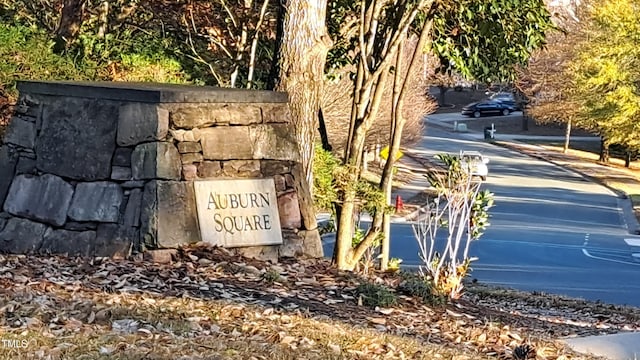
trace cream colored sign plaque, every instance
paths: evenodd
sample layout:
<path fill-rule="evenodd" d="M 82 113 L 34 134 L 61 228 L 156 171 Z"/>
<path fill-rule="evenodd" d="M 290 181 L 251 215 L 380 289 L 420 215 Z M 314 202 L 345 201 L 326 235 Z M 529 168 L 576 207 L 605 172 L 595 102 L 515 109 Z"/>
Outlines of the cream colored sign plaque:
<path fill-rule="evenodd" d="M 241 180 L 206 180 L 194 182 L 196 202 L 201 237 L 202 241 L 225 247 L 233 247 L 282 244 L 282 238 L 274 179 L 243 179 Z"/>

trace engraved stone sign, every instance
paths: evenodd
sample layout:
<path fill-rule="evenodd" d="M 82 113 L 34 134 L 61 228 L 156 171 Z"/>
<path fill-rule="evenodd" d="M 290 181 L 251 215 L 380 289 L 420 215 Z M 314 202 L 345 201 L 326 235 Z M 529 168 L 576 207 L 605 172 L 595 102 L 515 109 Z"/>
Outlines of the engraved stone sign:
<path fill-rule="evenodd" d="M 202 241 L 225 247 L 232 247 L 283 244 L 274 179 L 243 179 L 241 180 L 206 180 L 194 182 L 197 210 L 201 236 Z"/>

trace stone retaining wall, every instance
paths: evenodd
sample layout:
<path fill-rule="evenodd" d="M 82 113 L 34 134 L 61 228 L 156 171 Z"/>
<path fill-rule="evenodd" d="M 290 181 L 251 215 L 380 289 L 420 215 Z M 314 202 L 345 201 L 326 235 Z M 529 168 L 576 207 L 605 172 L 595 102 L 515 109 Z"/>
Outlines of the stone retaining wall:
<path fill-rule="evenodd" d="M 174 247 L 200 241 L 193 181 L 211 179 L 274 178 L 283 237 L 283 245 L 235 248 L 241 254 L 271 259 L 304 255 L 316 257 L 323 255 L 314 215 L 306 212 L 310 194 L 299 161 L 299 152 L 288 117 L 286 93 L 172 85 L 119 83 L 21 82 L 19 101 L 0 150 L 0 251 L 14 253 L 63 253 L 87 256 L 126 256 L 133 252 Z"/>

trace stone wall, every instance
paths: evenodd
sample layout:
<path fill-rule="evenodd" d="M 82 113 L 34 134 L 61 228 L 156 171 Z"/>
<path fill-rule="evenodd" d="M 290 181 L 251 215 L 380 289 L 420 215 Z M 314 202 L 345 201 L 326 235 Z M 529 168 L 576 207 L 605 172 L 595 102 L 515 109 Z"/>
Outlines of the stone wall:
<path fill-rule="evenodd" d="M 62 253 L 87 256 L 127 256 L 132 252 L 175 247 L 200 241 L 193 182 L 208 179 L 241 179 L 274 178 L 283 237 L 283 245 L 245 247 L 233 249 L 245 255 L 272 259 L 305 255 L 315 257 L 323 255 L 314 215 L 306 211 L 311 196 L 299 162 L 300 156 L 288 115 L 286 93 L 158 84 L 43 82 L 21 82 L 18 105 L 0 149 L 0 251 L 14 253 Z"/>

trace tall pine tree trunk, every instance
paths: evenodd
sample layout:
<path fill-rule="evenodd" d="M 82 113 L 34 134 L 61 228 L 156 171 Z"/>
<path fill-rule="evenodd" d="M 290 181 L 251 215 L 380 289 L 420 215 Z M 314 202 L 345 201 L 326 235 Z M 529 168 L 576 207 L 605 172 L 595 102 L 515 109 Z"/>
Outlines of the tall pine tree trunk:
<path fill-rule="evenodd" d="M 282 39 L 279 56 L 279 82 L 275 90 L 287 92 L 289 96 L 290 109 L 301 154 L 303 167 L 308 181 L 312 181 L 312 164 L 314 149 L 315 135 L 318 124 L 318 112 L 320 108 L 325 66 L 327 53 L 332 43 L 326 29 L 326 14 L 327 0 L 286 0 L 284 4 L 284 11 Z"/>

